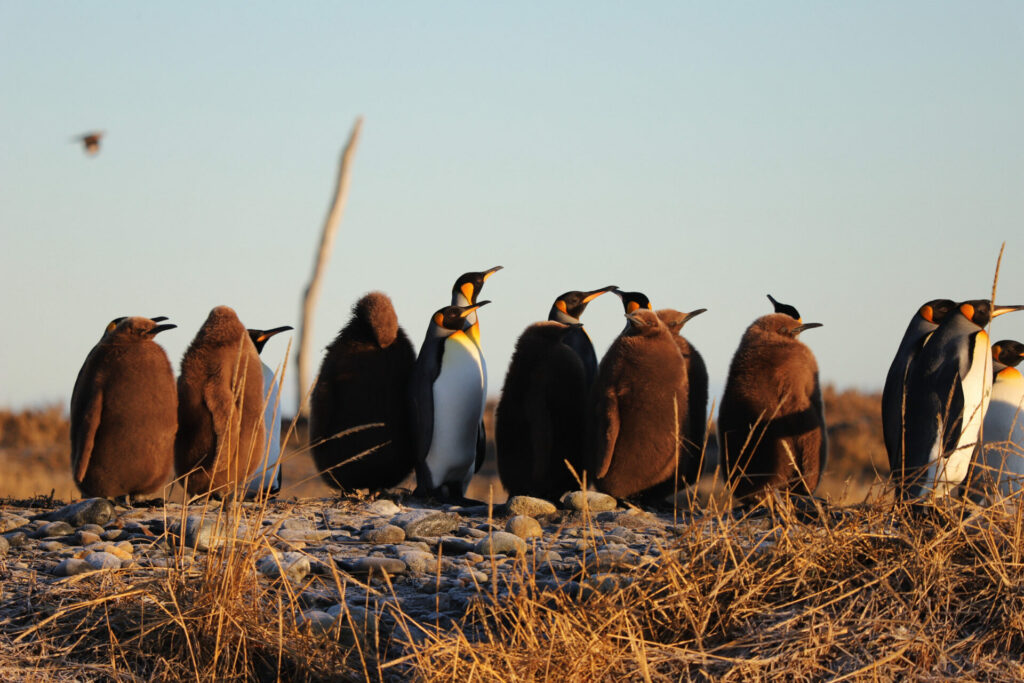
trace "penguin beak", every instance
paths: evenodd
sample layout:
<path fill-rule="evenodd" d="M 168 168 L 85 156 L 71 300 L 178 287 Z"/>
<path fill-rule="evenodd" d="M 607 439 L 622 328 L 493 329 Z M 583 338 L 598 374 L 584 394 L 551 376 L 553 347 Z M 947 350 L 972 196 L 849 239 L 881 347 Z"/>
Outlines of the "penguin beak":
<path fill-rule="evenodd" d="M 264 331 L 256 340 L 256 342 L 264 342 L 277 334 L 294 329 L 293 327 L 289 326 L 283 326 L 273 329 Z"/>
<path fill-rule="evenodd" d="M 473 305 L 465 307 L 459 314 L 461 318 L 464 318 L 479 308 L 492 302 L 488 300 L 484 300 L 486 301 L 479 302 Z"/>
<path fill-rule="evenodd" d="M 174 324 L 161 324 L 163 325 L 158 325 L 148 332 L 149 336 L 154 336 L 166 330 L 174 329 L 178 326 Z"/>
<path fill-rule="evenodd" d="M 795 337 L 805 330 L 811 329 L 824 326 L 822 323 L 804 323 L 792 329 L 791 332 L 792 336 Z"/>
<path fill-rule="evenodd" d="M 686 314 L 683 320 L 684 323 L 697 316 L 707 311 L 708 310 L 704 308 L 700 308 L 702 309 L 697 309 Z"/>
<path fill-rule="evenodd" d="M 640 316 L 636 315 L 636 312 L 641 309 L 637 308 L 630 312 L 625 314 L 625 316 L 627 319 L 628 323 L 634 327 L 642 327 L 647 324 L 645 320 Z"/>
<path fill-rule="evenodd" d="M 153 322 L 156 323 L 162 322 L 168 320 L 168 316 L 156 316 L 149 319 Z"/>
<path fill-rule="evenodd" d="M 485 281 L 492 275 L 499 270 L 503 269 L 503 266 L 500 265 L 484 271 L 483 276 L 483 280 Z"/>
<path fill-rule="evenodd" d="M 586 304 L 590 303 L 591 301 L 605 293 L 617 290 L 617 286 L 608 286 L 603 288 L 586 293 L 583 299 L 583 303 Z"/>
<path fill-rule="evenodd" d="M 993 306 L 992 313 L 991 317 L 993 318 L 1004 314 L 1020 310 L 1024 310 L 1024 305 L 1018 305 L 1016 306 Z"/>

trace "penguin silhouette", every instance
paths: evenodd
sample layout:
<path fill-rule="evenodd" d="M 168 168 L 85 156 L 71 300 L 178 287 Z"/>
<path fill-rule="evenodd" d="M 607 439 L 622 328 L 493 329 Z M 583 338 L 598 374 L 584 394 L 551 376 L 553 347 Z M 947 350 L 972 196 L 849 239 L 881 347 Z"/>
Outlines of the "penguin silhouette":
<path fill-rule="evenodd" d="M 686 387 L 688 412 L 685 421 L 681 421 L 680 439 L 685 454 L 680 461 L 686 465 L 680 472 L 682 483 L 693 485 L 699 477 L 707 427 L 708 375 L 705 363 L 700 353 L 681 334 L 682 325 L 708 309 L 698 309 L 684 314 L 672 309 L 661 309 L 655 312 L 669 330 L 684 360 L 686 368 Z"/>
<path fill-rule="evenodd" d="M 548 317 L 548 321 L 556 321 L 570 326 L 563 338 L 564 343 L 577 353 L 582 362 L 586 375 L 586 386 L 590 388 L 596 375 L 598 362 L 592 341 L 583 327 L 580 319 L 588 304 L 596 298 L 607 292 L 616 290 L 617 286 L 607 286 L 596 290 L 588 291 L 569 291 L 559 296 L 552 305 Z"/>
<path fill-rule="evenodd" d="M 263 374 L 261 361 L 247 330 L 231 307 L 219 306 L 213 309 L 184 354 L 178 384 L 178 431 L 175 441 L 175 470 L 190 495 L 213 492 L 219 495 L 244 494 L 246 482 L 264 457 L 265 447 Z"/>
<path fill-rule="evenodd" d="M 554 320 L 530 325 L 518 339 L 510 364 L 496 411 L 495 435 L 498 471 L 502 484 L 510 496 L 525 495 L 556 500 L 565 491 L 579 488 L 564 461 L 568 460 L 577 474 L 582 472 L 582 443 L 587 392 L 586 374 L 580 355 L 565 341 L 579 324 L 569 325 Z"/>
<path fill-rule="evenodd" d="M 94 131 L 75 137 L 72 141 L 81 143 L 83 146 L 83 151 L 90 156 L 94 156 L 99 153 L 101 140 L 105 134 L 104 131 Z"/>
<path fill-rule="evenodd" d="M 173 463 L 177 400 L 173 372 L 166 353 L 153 339 L 158 333 L 177 327 L 172 324 L 160 324 L 145 317 L 122 317 L 110 322 L 98 343 L 87 356 L 74 385 L 70 407 L 71 461 L 74 482 L 85 496 L 119 497 L 155 493 L 169 480 Z"/>
<path fill-rule="evenodd" d="M 414 452 L 409 410 L 408 395 L 416 351 L 400 326 L 391 299 L 383 292 L 369 292 L 354 305 L 350 319 L 327 349 L 311 399 L 310 431 L 313 457 L 324 481 L 334 488 L 351 490 L 362 488 L 380 490 L 398 485 L 413 470 Z M 372 424 L 382 425 L 351 432 L 346 431 Z"/>
<path fill-rule="evenodd" d="M 598 489 L 617 498 L 636 496 L 670 480 L 686 467 L 680 461 L 679 430 L 688 413 L 684 361 L 669 330 L 653 311 L 639 306 L 626 315 L 628 328 L 615 339 L 600 364 L 592 395 L 593 401 L 588 431 L 590 436 L 589 471 Z"/>
<path fill-rule="evenodd" d="M 256 497 L 264 493 L 269 496 L 276 495 L 281 487 L 281 434 L 280 391 L 275 373 L 266 363 L 261 361 L 264 395 L 264 432 L 266 443 L 264 455 L 247 484 L 246 496 Z M 247 331 L 256 349 L 260 355 L 268 340 L 274 336 L 283 332 L 292 330 L 292 326 L 282 326 L 268 330 L 248 329 Z"/>
<path fill-rule="evenodd" d="M 737 500 L 748 502 L 771 488 L 787 489 L 806 496 L 813 493 L 826 466 L 827 439 L 817 363 L 811 350 L 797 338 L 804 330 L 820 327 L 820 323 L 801 323 L 790 315 L 775 313 L 758 318 L 746 330 L 732 359 L 719 414 L 719 437 L 726 477 Z"/>

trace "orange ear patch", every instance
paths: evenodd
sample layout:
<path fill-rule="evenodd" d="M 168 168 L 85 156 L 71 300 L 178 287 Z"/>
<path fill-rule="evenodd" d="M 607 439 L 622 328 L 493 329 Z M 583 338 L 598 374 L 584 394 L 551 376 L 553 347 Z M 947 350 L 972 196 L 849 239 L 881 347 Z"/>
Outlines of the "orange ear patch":
<path fill-rule="evenodd" d="M 968 319 L 973 321 L 973 318 L 975 314 L 975 309 L 971 304 L 965 303 L 959 307 L 960 312 Z"/>
<path fill-rule="evenodd" d="M 555 308 L 563 313 L 567 314 L 567 306 L 564 300 L 559 299 L 555 303 Z"/>
<path fill-rule="evenodd" d="M 442 314 L 439 312 L 434 314 L 433 320 L 434 324 L 438 326 L 443 326 L 444 318 Z"/>
<path fill-rule="evenodd" d="M 929 305 L 925 305 L 920 309 L 919 313 L 922 318 L 931 323 L 935 322 L 934 321 L 934 312 L 933 308 Z"/>
<path fill-rule="evenodd" d="M 472 302 L 473 300 L 474 287 L 472 283 L 468 282 L 462 285 L 460 289 L 463 295 L 468 301 Z"/>
<path fill-rule="evenodd" d="M 629 301 L 626 307 L 627 313 L 631 313 L 639 309 L 640 305 L 634 301 Z"/>

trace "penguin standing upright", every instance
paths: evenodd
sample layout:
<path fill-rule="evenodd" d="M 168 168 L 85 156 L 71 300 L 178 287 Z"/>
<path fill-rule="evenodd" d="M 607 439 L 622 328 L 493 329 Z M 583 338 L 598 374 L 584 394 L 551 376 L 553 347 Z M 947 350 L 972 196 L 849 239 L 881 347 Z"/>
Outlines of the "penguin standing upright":
<path fill-rule="evenodd" d="M 928 337 L 957 305 L 949 299 L 936 299 L 926 303 L 916 312 L 908 326 L 887 374 L 882 396 L 882 412 L 883 436 L 891 467 L 895 469 L 900 467 L 904 459 L 904 416 L 907 374 L 912 363 Z"/>
<path fill-rule="evenodd" d="M 275 373 L 266 363 L 261 361 L 264 395 L 264 429 L 266 444 L 264 456 L 247 484 L 246 496 L 255 497 L 264 492 L 268 495 L 275 495 L 281 488 L 280 439 L 281 423 L 279 387 Z M 261 354 L 266 342 L 272 337 L 282 332 L 293 330 L 289 325 L 266 330 L 248 329 L 247 331 L 256 349 L 257 354 Z"/>
<path fill-rule="evenodd" d="M 767 297 L 773 305 L 774 311 L 776 313 L 788 315 L 799 322 L 803 322 L 801 316 L 797 309 L 791 305 L 777 301 L 770 293 Z"/>
<path fill-rule="evenodd" d="M 685 466 L 680 472 L 682 481 L 691 485 L 699 478 L 707 426 L 708 375 L 705 363 L 701 355 L 693 345 L 680 334 L 684 324 L 708 309 L 698 309 L 684 314 L 672 309 L 661 309 L 655 312 L 670 331 L 686 365 L 686 386 L 688 413 L 685 419 L 680 418 L 680 430 L 681 446 L 686 455 L 680 457 Z"/>
<path fill-rule="evenodd" d="M 820 323 L 801 323 L 790 315 L 775 313 L 758 318 L 747 329 L 731 362 L 718 422 L 720 448 L 727 478 L 737 499 L 748 500 L 770 488 L 789 489 L 805 495 L 812 495 L 826 466 L 827 440 L 817 364 L 813 352 L 796 337 L 803 331 L 820 326 Z"/>
<path fill-rule="evenodd" d="M 1008 496 L 1024 488 L 1024 376 L 1017 367 L 1024 358 L 1024 344 L 1013 340 L 1002 340 L 992 346 L 994 380 L 991 393 L 991 399 L 985 415 L 982 434 L 984 445 L 976 454 L 970 478 L 973 489 L 984 493 L 997 492 L 1002 496 Z"/>
<path fill-rule="evenodd" d="M 592 394 L 592 410 L 588 427 L 590 448 L 588 470 L 598 489 L 618 498 L 634 496 L 672 479 L 683 467 L 679 461 L 679 425 L 687 414 L 687 395 L 685 389 L 685 364 L 669 330 L 653 311 L 639 307 L 626 315 L 628 323 L 626 331 L 617 337 L 601 361 Z"/>
<path fill-rule="evenodd" d="M 212 310 L 183 356 L 178 384 L 178 430 L 175 441 L 175 470 L 189 494 L 211 492 L 243 495 L 245 484 L 263 457 L 265 442 L 263 422 L 264 399 L 262 363 L 247 330 L 231 307 L 219 306 Z"/>
<path fill-rule="evenodd" d="M 521 495 L 555 499 L 568 490 L 577 488 L 574 477 L 564 461 L 568 460 L 577 474 L 582 472 L 582 442 L 587 391 L 588 387 L 583 362 L 575 349 L 566 340 L 578 326 L 547 320 L 529 326 L 518 339 L 509 367 L 496 411 L 495 435 L 498 471 L 502 484 L 510 496 Z"/>
<path fill-rule="evenodd" d="M 577 353 L 583 365 L 586 375 L 586 383 L 587 389 L 591 386 L 596 375 L 598 363 L 592 341 L 583 327 L 580 319 L 588 304 L 596 298 L 607 292 L 616 290 L 617 286 L 608 286 L 587 292 L 579 291 L 569 291 L 559 296 L 552 305 L 548 315 L 548 321 L 556 321 L 570 326 L 563 337 L 562 341 Z"/>
<path fill-rule="evenodd" d="M 992 385 L 991 356 L 987 334 L 984 329 L 994 317 L 1024 308 L 1020 306 L 993 306 L 989 300 L 971 300 L 960 303 L 928 338 L 911 365 L 907 376 L 903 432 L 906 446 L 903 462 L 890 462 L 894 482 L 903 498 L 936 497 L 947 495 L 965 479 L 989 402 Z"/>
<path fill-rule="evenodd" d="M 169 480 L 173 464 L 177 401 L 173 371 L 165 352 L 153 339 L 158 333 L 177 327 L 142 317 L 124 317 L 111 322 L 100 340 L 87 356 L 74 385 L 70 407 L 71 463 L 74 481 L 85 496 L 111 497 L 154 493 Z"/>
<path fill-rule="evenodd" d="M 467 306 L 450 306 L 440 309 L 433 315 L 414 367 L 410 389 L 415 450 L 415 465 L 417 477 L 417 494 L 462 500 L 471 476 L 482 464 L 484 452 L 479 445 L 486 385 L 482 356 L 465 325 L 467 318 L 490 301 L 483 301 Z"/>
<path fill-rule="evenodd" d="M 310 417 L 310 437 L 313 458 L 324 481 L 333 488 L 349 490 L 364 488 L 375 491 L 396 486 L 413 470 L 414 451 L 409 409 L 409 387 L 415 360 L 415 350 L 400 324 L 391 300 L 384 292 L 374 291 L 363 296 L 353 307 L 350 319 L 327 348 L 312 395 Z M 381 425 L 354 431 L 361 426 L 373 424 Z"/>

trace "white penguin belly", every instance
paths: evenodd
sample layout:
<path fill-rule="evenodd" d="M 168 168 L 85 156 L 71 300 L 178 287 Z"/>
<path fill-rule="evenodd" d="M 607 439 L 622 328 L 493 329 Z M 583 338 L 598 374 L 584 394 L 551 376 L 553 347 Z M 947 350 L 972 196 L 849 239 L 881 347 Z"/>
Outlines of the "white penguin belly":
<path fill-rule="evenodd" d="M 992 389 L 991 399 L 984 422 L 983 438 L 985 444 L 979 459 L 981 466 L 978 476 L 995 485 L 1003 495 L 1009 495 L 1024 487 L 1024 404 L 1024 377 L 1017 369 L 1009 368 L 1001 372 Z"/>
<path fill-rule="evenodd" d="M 280 423 L 279 388 L 274 373 L 266 364 L 262 364 L 264 395 L 267 401 L 264 413 L 264 429 L 266 437 L 265 450 L 257 467 L 247 484 L 246 495 L 255 496 L 261 491 L 274 490 L 280 487 Z M 266 387 L 270 387 L 269 397 L 266 393 Z"/>
<path fill-rule="evenodd" d="M 430 448 L 425 459 L 434 487 L 452 481 L 462 481 L 464 486 L 471 476 L 476 454 L 476 440 L 486 392 L 486 381 L 480 353 L 475 344 L 464 334 L 458 333 L 446 339 L 440 372 L 433 385 L 433 430 Z"/>

